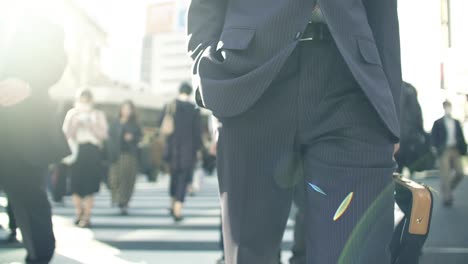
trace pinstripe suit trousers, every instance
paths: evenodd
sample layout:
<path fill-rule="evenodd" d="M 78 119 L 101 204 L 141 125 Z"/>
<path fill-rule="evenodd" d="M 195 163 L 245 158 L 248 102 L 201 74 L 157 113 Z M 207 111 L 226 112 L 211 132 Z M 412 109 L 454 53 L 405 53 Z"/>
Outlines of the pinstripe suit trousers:
<path fill-rule="evenodd" d="M 333 41 L 311 41 L 300 43 L 270 86 L 255 105 L 241 115 L 220 119 L 222 126 L 219 131 L 218 156 L 219 180 L 222 204 L 223 228 L 227 264 L 277 264 L 277 255 L 289 214 L 295 184 L 302 184 L 307 188 L 305 221 L 307 264 L 383 264 L 390 263 L 388 247 L 393 231 L 393 191 L 392 174 L 396 168 L 393 159 L 393 137 L 355 80 Z"/>

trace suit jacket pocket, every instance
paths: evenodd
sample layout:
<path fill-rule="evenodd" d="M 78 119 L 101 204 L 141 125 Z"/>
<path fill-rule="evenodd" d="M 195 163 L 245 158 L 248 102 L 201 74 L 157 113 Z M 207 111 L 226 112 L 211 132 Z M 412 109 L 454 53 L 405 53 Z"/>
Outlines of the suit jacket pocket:
<path fill-rule="evenodd" d="M 228 28 L 223 30 L 218 43 L 215 50 L 212 51 L 210 55 L 212 61 L 216 64 L 222 64 L 230 57 L 235 53 L 248 49 L 249 46 L 253 39 L 255 34 L 255 30 L 247 28 Z"/>
<path fill-rule="evenodd" d="M 205 51 L 199 61 L 197 71 L 201 78 L 218 79 L 231 79 L 246 74 L 258 67 L 258 61 L 252 59 L 253 56 L 251 47 L 256 33 L 255 29 L 245 28 L 226 28 L 223 31 L 216 47 L 208 47 Z"/>
<path fill-rule="evenodd" d="M 223 49 L 236 50 L 244 50 L 248 48 L 253 39 L 255 35 L 255 30 L 248 28 L 228 28 L 224 29 L 220 37 L 220 41 L 219 41 L 217 46 L 217 50 Z"/>
<path fill-rule="evenodd" d="M 360 53 L 363 59 L 369 64 L 382 65 L 381 59 L 376 44 L 372 41 L 367 39 L 361 38 L 357 38 Z"/>

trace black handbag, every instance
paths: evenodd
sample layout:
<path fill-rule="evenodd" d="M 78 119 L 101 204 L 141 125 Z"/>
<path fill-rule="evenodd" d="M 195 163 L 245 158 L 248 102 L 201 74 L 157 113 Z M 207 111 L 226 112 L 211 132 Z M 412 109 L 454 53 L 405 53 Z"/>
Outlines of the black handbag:
<path fill-rule="evenodd" d="M 429 187 L 420 184 L 408 179 L 404 179 L 399 175 L 395 175 L 395 201 L 404 214 L 404 216 L 400 223 L 396 226 L 390 247 L 392 255 L 392 264 L 415 264 L 419 263 L 419 259 L 424 245 L 429 233 L 432 215 L 433 205 L 433 195 Z"/>
<path fill-rule="evenodd" d="M 213 175 L 214 171 L 216 167 L 216 156 L 213 155 L 209 153 L 209 151 L 205 148 L 203 148 L 202 151 L 202 167 L 206 174 L 210 176 Z"/>

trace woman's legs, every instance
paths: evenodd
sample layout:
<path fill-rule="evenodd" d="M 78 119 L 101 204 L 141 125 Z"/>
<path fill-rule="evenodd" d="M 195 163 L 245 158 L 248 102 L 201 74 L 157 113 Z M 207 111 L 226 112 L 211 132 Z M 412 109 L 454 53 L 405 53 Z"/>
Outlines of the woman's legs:
<path fill-rule="evenodd" d="M 174 208 L 176 201 L 175 197 L 171 197 L 170 212 L 172 216 L 174 213 Z"/>
<path fill-rule="evenodd" d="M 118 192 L 119 200 L 119 207 L 121 208 L 122 214 L 126 215 L 129 202 L 133 194 L 136 181 L 137 171 L 137 159 L 132 155 L 126 154 L 122 154 L 119 163 L 120 171 L 119 175 L 120 179 L 119 178 L 120 183 Z"/>
<path fill-rule="evenodd" d="M 84 219 L 89 220 L 91 216 L 92 211 L 94 204 L 94 195 L 89 195 L 84 198 Z"/>
<path fill-rule="evenodd" d="M 81 220 L 83 216 L 83 209 L 82 198 L 77 194 L 73 194 L 72 197 L 73 203 L 75 207 L 75 212 L 76 216 L 75 225 L 78 225 Z"/>
<path fill-rule="evenodd" d="M 175 170 L 171 170 L 170 175 L 170 186 L 169 193 L 171 198 L 170 209 L 170 213 L 173 217 L 174 215 L 174 211 L 176 200 L 176 194 L 178 179 L 177 173 Z"/>
<path fill-rule="evenodd" d="M 110 166 L 109 181 L 109 183 L 111 191 L 111 195 L 112 203 L 113 206 L 118 205 L 118 194 L 120 186 L 120 177 L 119 173 L 120 169 L 118 165 L 118 162 L 115 163 Z"/>
<path fill-rule="evenodd" d="M 176 201 L 174 204 L 174 210 L 173 208 L 174 216 L 177 219 L 181 218 L 182 213 L 183 203 L 179 201 Z"/>
<path fill-rule="evenodd" d="M 175 200 L 173 210 L 174 220 L 178 221 L 182 220 L 182 216 L 183 202 L 184 204 L 187 189 L 188 179 L 190 178 L 192 174 L 192 170 L 190 169 L 182 169 L 172 175 L 176 180 L 175 189 L 175 194 L 174 196 Z"/>
<path fill-rule="evenodd" d="M 92 209 L 94 205 L 94 197 L 93 195 L 89 195 L 84 197 L 80 197 L 79 195 L 75 194 L 73 194 L 73 201 L 75 205 L 76 212 L 77 218 L 75 224 L 81 227 L 89 227 L 90 225 L 90 219 L 92 211 Z"/>

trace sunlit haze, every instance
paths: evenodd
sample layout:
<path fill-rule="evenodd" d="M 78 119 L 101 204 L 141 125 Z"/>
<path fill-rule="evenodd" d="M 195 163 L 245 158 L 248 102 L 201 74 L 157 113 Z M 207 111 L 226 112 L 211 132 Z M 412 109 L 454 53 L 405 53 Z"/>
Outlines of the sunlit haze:
<path fill-rule="evenodd" d="M 147 4 L 154 1 L 147 0 L 123 1 L 101 0 L 75 0 L 79 5 L 88 12 L 89 15 L 97 21 L 108 34 L 107 46 L 103 51 L 103 71 L 110 76 L 120 80 L 135 82 L 139 80 L 139 74 L 141 54 L 141 43 L 144 31 L 145 11 Z"/>

